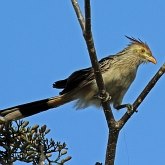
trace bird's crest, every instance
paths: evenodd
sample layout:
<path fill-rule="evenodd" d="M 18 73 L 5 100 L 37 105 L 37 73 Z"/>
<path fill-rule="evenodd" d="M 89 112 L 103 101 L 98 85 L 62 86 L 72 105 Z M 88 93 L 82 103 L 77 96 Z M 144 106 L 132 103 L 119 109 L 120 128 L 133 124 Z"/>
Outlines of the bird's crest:
<path fill-rule="evenodd" d="M 127 46 L 130 46 L 134 44 L 142 46 L 149 50 L 150 50 L 150 49 L 146 42 L 143 42 L 143 41 L 139 39 L 136 39 L 133 37 L 124 36 L 130 40 L 130 44 Z"/>

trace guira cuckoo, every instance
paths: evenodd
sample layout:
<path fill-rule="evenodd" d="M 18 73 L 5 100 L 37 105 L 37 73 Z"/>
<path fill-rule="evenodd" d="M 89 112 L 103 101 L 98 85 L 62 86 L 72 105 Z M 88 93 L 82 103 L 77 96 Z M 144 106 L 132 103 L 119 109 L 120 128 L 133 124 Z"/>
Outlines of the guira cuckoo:
<path fill-rule="evenodd" d="M 58 96 L 25 104 L 5 109 L 0 111 L 0 120 L 1 122 L 5 121 L 9 121 L 19 119 L 36 114 L 37 113 L 56 107 L 60 106 L 71 101 L 76 100 L 75 105 L 76 109 L 82 109 L 87 107 L 91 105 L 96 105 L 94 106 L 98 107 L 102 104 L 98 96 L 98 90 L 95 79 L 94 74 L 93 67 L 88 68 L 79 70 L 74 72 L 67 78 L 63 80 L 57 81 L 53 84 L 53 88 L 63 89 Z M 148 45 L 140 40 L 135 38 L 127 37 L 130 41 L 126 48 L 114 55 L 107 56 L 99 61 L 100 68 L 106 89 L 109 94 L 111 98 L 109 101 L 109 103 L 114 105 L 112 106 L 117 109 L 123 108 L 121 104 L 124 96 L 130 86 L 134 80 L 136 76 L 137 71 L 140 64 L 145 63 L 151 62 L 156 64 L 156 60 L 153 56 L 151 51 Z"/>

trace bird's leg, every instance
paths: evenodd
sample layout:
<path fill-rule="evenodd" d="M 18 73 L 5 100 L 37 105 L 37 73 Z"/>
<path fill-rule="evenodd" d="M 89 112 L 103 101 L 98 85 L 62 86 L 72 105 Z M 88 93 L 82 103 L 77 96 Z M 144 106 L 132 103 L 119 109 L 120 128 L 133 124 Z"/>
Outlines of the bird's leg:
<path fill-rule="evenodd" d="M 125 108 L 127 108 L 127 113 L 129 114 L 134 110 L 133 105 L 129 104 L 123 104 L 121 105 L 115 106 L 115 109 L 119 110 Z M 138 112 L 136 109 L 135 112 Z"/>

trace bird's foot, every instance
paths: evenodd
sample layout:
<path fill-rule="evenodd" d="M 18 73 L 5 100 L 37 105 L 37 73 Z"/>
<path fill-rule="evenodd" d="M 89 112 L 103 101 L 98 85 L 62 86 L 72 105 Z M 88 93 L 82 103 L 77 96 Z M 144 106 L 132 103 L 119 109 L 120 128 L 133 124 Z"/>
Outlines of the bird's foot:
<path fill-rule="evenodd" d="M 118 110 L 125 108 L 127 108 L 127 113 L 130 115 L 134 110 L 134 108 L 132 104 L 124 104 L 120 105 L 116 107 L 114 107 Z M 138 112 L 136 109 L 135 112 Z"/>
<path fill-rule="evenodd" d="M 134 110 L 133 105 L 129 104 L 126 104 L 127 112 L 129 116 L 133 111 Z"/>
<path fill-rule="evenodd" d="M 104 102 L 110 101 L 111 99 L 111 97 L 108 92 L 104 91 L 106 92 L 103 92 L 100 94 L 94 96 L 94 97 L 103 101 Z"/>

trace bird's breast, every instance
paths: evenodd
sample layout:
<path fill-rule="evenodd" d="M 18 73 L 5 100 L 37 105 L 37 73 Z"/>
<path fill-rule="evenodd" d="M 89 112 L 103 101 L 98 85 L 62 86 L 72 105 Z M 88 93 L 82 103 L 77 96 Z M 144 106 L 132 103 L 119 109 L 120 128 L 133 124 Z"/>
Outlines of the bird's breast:
<path fill-rule="evenodd" d="M 108 92 L 112 95 L 113 95 L 118 92 L 120 92 L 120 90 L 124 90 L 128 88 L 133 81 L 135 77 L 136 73 L 137 72 L 127 70 L 125 69 L 126 70 L 122 69 L 124 70 L 118 69 L 112 69 L 108 71 L 103 74 L 103 78 L 105 86 Z"/>

